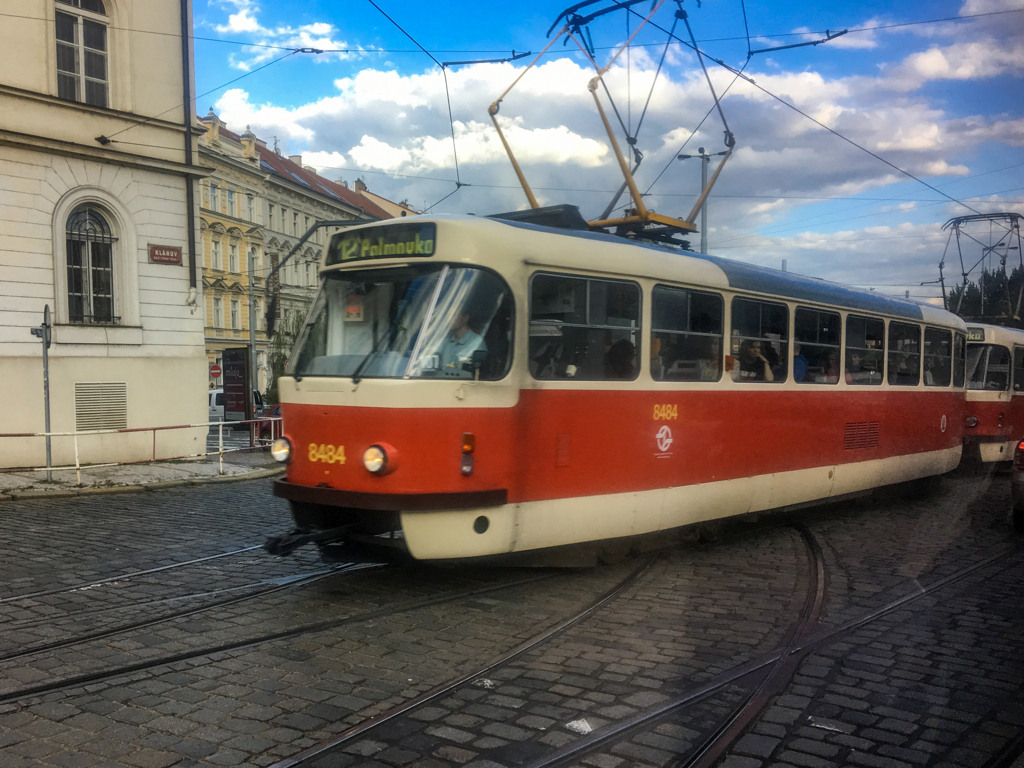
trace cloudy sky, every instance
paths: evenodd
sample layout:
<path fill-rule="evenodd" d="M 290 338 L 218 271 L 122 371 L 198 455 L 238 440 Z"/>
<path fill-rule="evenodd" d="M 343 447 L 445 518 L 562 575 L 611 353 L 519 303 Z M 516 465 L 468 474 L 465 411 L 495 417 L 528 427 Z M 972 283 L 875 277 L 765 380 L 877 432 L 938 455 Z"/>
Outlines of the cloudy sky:
<path fill-rule="evenodd" d="M 683 6 L 700 49 L 734 69 L 705 60 L 736 147 L 709 200 L 708 252 L 778 268 L 784 258 L 792 271 L 925 300 L 939 291 L 919 283 L 936 279 L 948 238 L 941 225 L 951 217 L 979 212 L 1024 211 L 1024 0 L 776 2 L 761 0 L 687 0 Z M 488 214 L 528 205 L 486 110 L 549 42 L 547 32 L 567 1 L 525 0 L 508 5 L 454 0 L 358 0 L 196 0 L 196 54 L 200 115 L 212 107 L 233 130 L 251 130 L 333 179 L 363 180 L 372 191 L 432 212 Z M 700 160 L 678 160 L 676 155 L 724 151 L 724 128 L 696 54 L 676 41 L 666 47 L 677 4 L 665 2 L 644 28 L 604 77 L 626 129 L 616 125 L 621 146 L 628 130 L 644 157 L 636 176 L 648 207 L 667 215 L 688 216 L 700 189 Z M 537 61 L 501 104 L 499 120 L 541 204 L 574 203 L 592 220 L 608 206 L 622 179 L 588 87 L 594 68 L 577 46 L 562 39 Z M 641 21 L 619 10 L 588 25 L 596 60 L 603 66 Z M 534 54 L 514 62 L 451 64 L 442 69 L 438 63 L 507 58 L 514 52 Z M 948 279 L 959 279 L 960 265 L 955 243 L 946 257 Z M 848 33 L 820 45 L 778 50 L 783 46 L 825 38 L 827 31 Z M 987 226 L 971 231 L 983 244 L 994 242 Z M 981 255 L 973 242 L 963 253 L 972 265 Z M 653 5 L 644 0 L 633 7 L 643 17 Z M 675 35 L 690 39 L 681 20 Z M 324 53 L 291 53 L 299 47 Z"/>

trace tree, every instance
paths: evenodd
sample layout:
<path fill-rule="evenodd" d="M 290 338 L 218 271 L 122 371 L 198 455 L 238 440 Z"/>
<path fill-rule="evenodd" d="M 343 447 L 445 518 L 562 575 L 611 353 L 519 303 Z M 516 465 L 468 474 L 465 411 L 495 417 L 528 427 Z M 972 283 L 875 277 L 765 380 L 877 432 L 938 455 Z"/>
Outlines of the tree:
<path fill-rule="evenodd" d="M 966 320 L 976 322 L 986 322 L 1020 328 L 1024 328 L 1021 316 L 1022 289 L 1024 289 L 1024 268 L 1017 266 L 1008 277 L 1003 269 L 984 269 L 977 282 L 968 280 L 966 285 L 960 284 L 952 287 L 947 294 L 947 308 Z"/>
<path fill-rule="evenodd" d="M 298 312 L 286 312 L 276 325 L 274 334 L 271 339 L 268 357 L 268 366 L 270 370 L 270 380 L 265 396 L 266 403 L 275 404 L 279 403 L 278 378 L 283 375 L 289 358 L 302 328 L 303 316 Z"/>

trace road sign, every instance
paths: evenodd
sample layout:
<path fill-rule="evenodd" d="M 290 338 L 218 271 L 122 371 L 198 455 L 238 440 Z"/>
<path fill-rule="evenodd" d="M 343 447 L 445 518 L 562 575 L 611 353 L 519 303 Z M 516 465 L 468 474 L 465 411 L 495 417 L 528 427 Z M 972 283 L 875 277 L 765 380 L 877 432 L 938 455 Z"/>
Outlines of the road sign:
<path fill-rule="evenodd" d="M 215 379 L 219 379 L 221 377 L 222 371 L 221 367 L 216 364 L 210 365 L 210 374 L 211 378 Z"/>

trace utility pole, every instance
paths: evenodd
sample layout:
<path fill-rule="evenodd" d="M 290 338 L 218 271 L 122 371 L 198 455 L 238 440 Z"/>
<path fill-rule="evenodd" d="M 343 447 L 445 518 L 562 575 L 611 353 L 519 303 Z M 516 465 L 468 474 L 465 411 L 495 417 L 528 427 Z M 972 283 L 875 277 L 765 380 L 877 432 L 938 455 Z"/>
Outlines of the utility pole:
<path fill-rule="evenodd" d="M 31 329 L 31 334 L 41 339 L 42 346 L 44 397 L 45 431 L 47 478 L 48 483 L 52 481 L 52 462 L 51 445 L 50 404 L 49 385 L 48 352 L 51 342 L 51 321 L 49 304 L 44 306 L 44 318 L 41 326 Z"/>
<path fill-rule="evenodd" d="M 259 389 L 258 365 L 256 347 L 256 331 L 257 315 L 255 309 L 255 254 L 254 249 L 250 248 L 248 254 L 248 284 L 249 310 L 249 343 L 251 376 L 252 388 Z"/>
<path fill-rule="evenodd" d="M 707 154 L 704 147 L 698 147 L 698 155 L 692 155 L 682 154 L 678 155 L 678 159 L 684 159 L 697 158 L 701 160 L 702 180 L 701 193 L 707 188 L 708 178 L 708 169 L 711 157 L 722 156 L 728 154 L 725 151 L 712 154 Z M 701 206 L 701 225 L 700 229 L 701 237 L 700 253 L 707 254 L 707 231 L 708 227 L 707 220 L 707 198 Z"/>

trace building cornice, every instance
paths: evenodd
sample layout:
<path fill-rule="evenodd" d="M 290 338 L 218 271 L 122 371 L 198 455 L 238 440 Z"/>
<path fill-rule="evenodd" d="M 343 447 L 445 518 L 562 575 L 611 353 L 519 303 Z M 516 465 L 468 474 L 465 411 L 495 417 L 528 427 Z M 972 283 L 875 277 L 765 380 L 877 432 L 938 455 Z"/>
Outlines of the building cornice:
<path fill-rule="evenodd" d="M 81 102 L 76 102 L 62 99 L 52 95 L 19 88 L 0 83 L 0 95 L 8 95 L 19 98 L 41 102 L 69 112 L 85 112 L 104 117 L 121 119 L 133 124 L 142 123 L 170 130 L 178 134 L 185 134 L 185 128 L 183 123 L 165 120 L 158 117 L 150 117 L 135 113 L 91 105 Z M 190 130 L 194 134 L 198 129 L 194 124 Z"/>
<path fill-rule="evenodd" d="M 75 143 L 14 132 L 0 129 L 0 145 L 87 160 L 116 164 L 128 167 L 165 173 L 180 176 L 191 176 L 197 178 L 204 178 L 213 174 L 214 168 L 192 165 L 137 155 L 104 148 L 87 146 Z"/>

